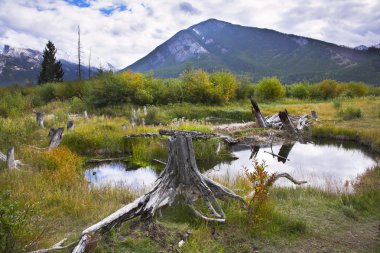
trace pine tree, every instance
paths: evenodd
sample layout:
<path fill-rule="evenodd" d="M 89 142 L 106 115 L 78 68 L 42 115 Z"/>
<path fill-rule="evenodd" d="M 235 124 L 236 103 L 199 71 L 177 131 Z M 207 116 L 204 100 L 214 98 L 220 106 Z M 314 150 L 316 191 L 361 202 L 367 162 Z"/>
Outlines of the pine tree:
<path fill-rule="evenodd" d="M 49 82 L 62 82 L 63 80 L 64 72 L 62 68 L 62 65 L 60 61 L 56 62 L 56 58 L 55 55 L 57 51 L 54 44 L 50 41 L 49 40 L 43 52 L 43 57 L 42 68 L 40 74 L 38 78 L 38 84 L 41 84 Z"/>

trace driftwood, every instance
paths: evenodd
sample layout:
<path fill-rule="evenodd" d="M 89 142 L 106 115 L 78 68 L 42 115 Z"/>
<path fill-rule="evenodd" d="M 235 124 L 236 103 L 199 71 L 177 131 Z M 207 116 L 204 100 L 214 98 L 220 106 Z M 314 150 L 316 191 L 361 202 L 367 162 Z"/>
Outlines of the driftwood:
<path fill-rule="evenodd" d="M 169 138 L 169 158 L 166 167 L 156 181 L 155 186 L 148 192 L 134 201 L 115 212 L 99 222 L 91 226 L 83 231 L 80 241 L 73 251 L 76 253 L 84 252 L 93 235 L 97 233 L 103 233 L 124 222 L 139 216 L 144 220 L 151 220 L 157 211 L 166 206 L 172 204 L 180 199 L 192 209 L 195 215 L 207 221 L 220 222 L 225 222 L 225 215 L 221 207 L 216 198 L 233 198 L 243 202 L 246 206 L 245 200 L 227 188 L 215 182 L 201 174 L 198 170 L 195 159 L 191 136 L 179 133 Z M 204 214 L 194 206 L 194 202 L 199 198 L 203 200 L 208 208 L 210 213 L 208 215 Z"/>
<path fill-rule="evenodd" d="M 279 117 L 281 121 L 284 128 L 288 131 L 292 133 L 297 133 L 297 129 L 295 127 L 293 123 L 289 117 L 289 115 L 286 109 L 284 111 L 280 111 L 279 113 Z"/>
<path fill-rule="evenodd" d="M 49 134 L 51 138 L 50 141 L 48 148 L 50 151 L 50 149 L 58 147 L 62 139 L 62 135 L 64 130 L 64 127 L 59 127 L 61 128 L 52 128 L 50 131 L 52 132 L 50 133 Z"/>
<path fill-rule="evenodd" d="M 36 112 L 36 121 L 39 127 L 40 126 L 42 128 L 44 128 L 44 114 L 40 112 Z"/>
<path fill-rule="evenodd" d="M 256 120 L 257 125 L 262 128 L 267 128 L 268 126 L 268 125 L 259 108 L 258 104 L 252 99 L 250 99 L 252 107 L 251 106 L 252 113 Z"/>
<path fill-rule="evenodd" d="M 127 139 L 130 138 L 154 138 L 158 137 L 158 134 L 154 133 L 143 133 L 139 134 L 136 134 L 126 135 L 122 137 L 125 138 Z"/>
<path fill-rule="evenodd" d="M 69 248 L 79 242 L 77 241 L 73 242 L 65 246 L 62 246 L 62 244 L 68 239 L 66 238 L 65 238 L 59 242 L 55 244 L 50 248 L 37 250 L 29 253 L 47 253 L 51 251 L 58 251 Z"/>
<path fill-rule="evenodd" d="M 67 122 L 67 130 L 74 130 L 74 121 L 71 120 Z"/>

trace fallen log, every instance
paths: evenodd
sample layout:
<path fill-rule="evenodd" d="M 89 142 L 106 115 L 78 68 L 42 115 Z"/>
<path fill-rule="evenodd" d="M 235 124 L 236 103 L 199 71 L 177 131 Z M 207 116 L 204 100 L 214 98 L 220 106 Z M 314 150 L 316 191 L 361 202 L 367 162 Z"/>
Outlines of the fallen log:
<path fill-rule="evenodd" d="M 62 246 L 63 244 L 67 239 L 68 238 L 65 238 L 59 242 L 55 244 L 51 247 L 46 249 L 42 249 L 30 252 L 28 253 L 47 253 L 51 251 L 58 251 L 69 248 L 79 242 L 77 241 L 73 242 L 65 246 Z"/>
<path fill-rule="evenodd" d="M 64 127 L 59 127 L 61 128 L 53 128 L 49 131 L 51 131 L 51 137 L 50 142 L 48 147 L 49 151 L 50 149 L 58 147 L 61 142 L 62 138 L 63 130 L 64 132 Z"/>
<path fill-rule="evenodd" d="M 148 192 L 131 203 L 118 210 L 104 219 L 84 230 L 79 243 L 72 252 L 77 253 L 83 253 L 91 240 L 92 235 L 98 233 L 103 233 L 119 225 L 125 221 L 132 219 L 139 216 L 144 220 L 151 220 L 157 211 L 165 206 L 170 205 L 179 200 L 181 200 L 188 205 L 195 215 L 207 221 L 220 222 L 225 222 L 225 215 L 221 207 L 216 198 L 234 198 L 246 204 L 242 198 L 227 188 L 215 182 L 201 174 L 197 167 L 195 159 L 191 136 L 182 133 L 178 133 L 169 138 L 169 158 L 164 170 L 156 181 L 155 186 Z M 202 199 L 205 203 L 209 210 L 209 214 L 207 215 L 198 210 L 193 204 L 198 198 Z"/>
<path fill-rule="evenodd" d="M 136 134 L 126 135 L 122 137 L 125 138 L 127 139 L 130 138 L 154 138 L 158 137 L 158 134 L 154 133 L 143 133 L 139 134 Z"/>
<path fill-rule="evenodd" d="M 251 105 L 251 107 L 252 113 L 256 120 L 256 122 L 259 127 L 266 128 L 268 127 L 268 125 L 259 108 L 258 104 L 252 99 L 250 99 L 252 107 Z"/>
<path fill-rule="evenodd" d="M 286 109 L 284 111 L 280 111 L 279 113 L 279 117 L 281 121 L 284 128 L 288 131 L 292 133 L 297 133 L 297 129 L 295 127 L 293 123 L 289 117 L 289 115 Z"/>
<path fill-rule="evenodd" d="M 215 134 L 211 133 L 206 133 L 195 131 L 176 130 L 172 130 L 160 129 L 159 132 L 160 135 L 172 136 L 180 134 L 189 136 L 193 139 L 206 139 L 211 138 L 216 136 Z"/>

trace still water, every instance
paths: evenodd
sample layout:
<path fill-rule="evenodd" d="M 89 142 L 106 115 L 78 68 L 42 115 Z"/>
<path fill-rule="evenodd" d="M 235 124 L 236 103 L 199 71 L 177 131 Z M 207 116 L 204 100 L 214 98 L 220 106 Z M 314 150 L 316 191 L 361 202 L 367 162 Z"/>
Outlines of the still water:
<path fill-rule="evenodd" d="M 359 146 L 351 144 L 320 144 L 310 143 L 304 144 L 297 142 L 293 143 L 286 143 L 265 148 L 237 145 L 232 148 L 232 153 L 237 159 L 227 163 L 221 163 L 203 173 L 212 178 L 220 178 L 233 181 L 239 175 L 244 174 L 244 168 L 252 169 L 252 159 L 256 159 L 260 162 L 264 161 L 267 166 L 266 170 L 271 173 L 278 172 L 278 173 L 287 172 L 298 180 L 304 180 L 309 181 L 307 185 L 333 191 L 343 189 L 343 185 L 348 181 L 354 180 L 368 168 L 370 168 L 378 163 L 378 158 L 361 150 Z M 85 175 L 86 179 L 94 186 L 122 186 L 130 188 L 134 190 L 144 190 L 148 189 L 152 186 L 158 175 L 152 168 L 148 167 L 140 168 L 136 170 L 129 170 L 126 164 L 122 163 L 110 163 L 100 165 L 86 170 Z M 290 186 L 293 184 L 285 179 L 281 179 L 277 181 L 276 185 L 281 186 Z"/>

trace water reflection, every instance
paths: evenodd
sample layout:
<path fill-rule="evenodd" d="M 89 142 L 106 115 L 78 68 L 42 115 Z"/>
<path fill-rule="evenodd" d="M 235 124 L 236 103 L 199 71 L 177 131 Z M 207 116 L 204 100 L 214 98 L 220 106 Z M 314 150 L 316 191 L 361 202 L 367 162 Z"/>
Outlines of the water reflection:
<path fill-rule="evenodd" d="M 279 173 L 286 172 L 290 174 L 299 180 L 307 180 L 309 185 L 320 188 L 331 190 L 341 189 L 346 181 L 355 179 L 359 175 L 364 173 L 366 169 L 375 165 L 376 161 L 358 148 L 347 149 L 341 145 L 328 145 L 304 144 L 297 142 L 295 143 L 286 143 L 283 145 L 275 145 L 272 147 L 260 148 L 256 146 L 251 149 L 235 150 L 233 153 L 238 159 L 228 163 L 221 163 L 205 173 L 206 175 L 211 176 L 224 178 L 230 180 L 235 180 L 238 174 L 242 174 L 244 168 L 252 169 L 252 158 L 256 159 L 260 162 L 264 160 L 270 173 L 279 172 Z M 293 184 L 284 179 L 279 179 L 276 184 L 282 186 L 290 186 Z"/>
<path fill-rule="evenodd" d="M 92 185 L 100 187 L 107 186 L 121 186 L 130 188 L 138 191 L 148 189 L 152 186 L 154 182 L 157 178 L 157 173 L 153 169 L 149 167 L 145 167 L 134 170 L 129 170 L 124 163 L 110 163 L 106 164 L 102 164 L 96 167 L 89 169 L 85 171 L 85 178 L 90 181 Z"/>

